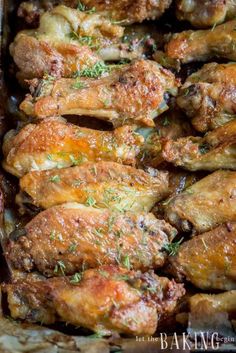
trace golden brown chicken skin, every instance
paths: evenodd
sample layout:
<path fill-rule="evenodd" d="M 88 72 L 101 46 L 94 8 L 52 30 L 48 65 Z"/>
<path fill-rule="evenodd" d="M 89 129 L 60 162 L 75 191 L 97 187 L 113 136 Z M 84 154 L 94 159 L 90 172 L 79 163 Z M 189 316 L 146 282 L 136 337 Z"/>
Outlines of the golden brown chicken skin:
<path fill-rule="evenodd" d="M 86 205 L 89 199 L 95 207 L 104 208 L 113 208 L 118 210 L 123 209 L 137 212 L 144 211 L 149 212 L 156 202 L 164 198 L 168 193 L 168 174 L 164 172 L 157 172 L 156 176 L 152 176 L 142 170 L 112 162 L 107 162 L 89 163 L 83 165 L 62 169 L 55 169 L 48 171 L 32 172 L 24 176 L 20 181 L 20 186 L 22 193 L 18 197 L 18 201 L 32 202 L 36 206 L 43 208 L 47 208 L 67 202 L 77 202 Z"/>
<path fill-rule="evenodd" d="M 81 70 L 84 66 L 91 67 L 98 61 L 102 61 L 102 57 L 95 52 L 100 48 L 109 47 L 123 36 L 124 28 L 114 24 L 108 19 L 97 13 L 89 13 L 70 8 L 61 5 L 54 8 L 49 12 L 43 13 L 40 19 L 40 24 L 38 30 L 26 30 L 19 32 L 10 47 L 10 51 L 16 64 L 19 69 L 18 76 L 20 80 L 35 78 L 41 78 L 46 74 L 53 75 L 59 77 L 71 77 L 76 71 Z"/>
<path fill-rule="evenodd" d="M 211 27 L 221 23 L 229 19 L 233 19 L 236 14 L 236 5 L 235 1 L 229 0 L 176 0 L 176 15 L 179 20 L 186 20 L 190 22 L 194 26 L 200 28 Z"/>
<path fill-rule="evenodd" d="M 164 221 L 156 219 L 153 214 L 122 212 L 115 212 L 109 209 L 99 209 L 74 203 L 67 203 L 62 205 L 53 207 L 38 214 L 20 232 L 16 231 L 12 234 L 6 250 L 6 257 L 15 268 L 30 271 L 36 269 L 48 276 L 72 274 L 81 270 L 84 266 L 88 268 L 96 267 L 100 264 L 119 264 L 128 268 L 141 269 L 155 268 L 163 266 L 166 255 L 165 248 L 177 233 L 175 229 Z"/>
<path fill-rule="evenodd" d="M 169 140 L 163 144 L 162 155 L 165 160 L 175 165 L 191 171 L 204 170 L 213 171 L 219 169 L 229 169 L 236 170 L 236 119 L 208 133 L 203 137 L 195 137 L 191 136 L 177 139 L 176 141 Z"/>
<path fill-rule="evenodd" d="M 131 24 L 137 22 L 142 22 L 145 20 L 147 20 L 159 18 L 170 5 L 172 1 L 170 0 L 150 1 L 152 0 L 139 0 L 135 1 L 129 0 L 118 0 L 112 1 L 100 0 L 83 0 L 82 3 L 90 9 L 94 8 L 98 11 L 104 12 L 108 15 L 114 20 L 119 21 L 123 24 Z"/>
<path fill-rule="evenodd" d="M 51 324 L 58 320 L 87 328 L 105 334 L 110 334 L 114 332 L 136 335 L 148 335 L 154 333 L 159 322 L 173 313 L 179 300 L 185 292 L 182 284 L 178 284 L 164 277 L 159 277 L 151 272 L 142 273 L 111 266 L 104 266 L 97 269 L 89 270 L 70 278 L 66 277 L 54 278 L 43 280 L 22 279 L 3 286 L 3 290 L 7 293 L 9 309 L 13 318 L 23 319 L 32 322 L 41 322 L 45 324 Z"/>
<path fill-rule="evenodd" d="M 202 179 L 178 195 L 172 198 L 166 202 L 165 211 L 165 216 L 168 221 L 179 229 L 185 231 L 189 231 L 193 230 L 196 233 L 202 233 L 208 231 L 225 222 L 236 221 L 236 172 L 219 170 Z"/>
<path fill-rule="evenodd" d="M 236 63 L 223 64 L 211 63 L 203 66 L 203 68 L 188 77 L 188 78 L 181 88 L 177 99 L 177 103 L 182 110 L 192 119 L 192 123 L 196 130 L 203 132 L 214 129 L 225 124 L 229 121 L 235 119 L 236 107 L 235 93 L 236 79 Z"/>
<path fill-rule="evenodd" d="M 140 146 L 143 142 L 142 136 L 135 133 L 133 128 L 126 126 L 117 129 L 113 131 L 101 131 L 84 128 L 68 123 L 64 120 L 59 118 L 51 118 L 40 122 L 39 124 L 29 124 L 18 132 L 12 130 L 5 136 L 5 140 L 3 146 L 4 160 L 3 165 L 5 170 L 19 177 L 31 171 L 38 170 L 47 170 L 55 168 L 63 168 L 81 164 L 90 161 L 96 162 L 100 160 L 114 161 L 121 163 L 134 165 L 136 161 L 136 156 L 140 150 Z"/>
<path fill-rule="evenodd" d="M 185 242 L 181 245 L 177 255 L 169 259 L 170 263 L 171 273 L 173 273 L 179 278 L 185 278 L 199 288 L 207 290 L 212 289 L 229 290 L 236 289 L 236 259 L 235 255 L 236 247 L 236 223 L 232 222 L 228 222 L 224 225 L 222 225 L 206 233 L 197 236 L 188 241 Z"/>
<path fill-rule="evenodd" d="M 200 314 L 199 316 L 203 318 L 204 315 L 206 315 L 206 312 L 213 314 L 213 315 L 218 312 L 226 313 L 235 315 L 236 311 L 236 290 L 232 290 L 218 294 L 207 294 L 203 293 L 194 295 L 189 298 L 189 303 L 190 311 L 191 315 L 195 315 Z"/>
<path fill-rule="evenodd" d="M 236 290 L 232 290 L 217 294 L 213 294 L 199 293 L 188 297 L 186 295 L 186 307 L 184 308 L 184 312 L 177 313 L 176 318 L 178 322 L 185 326 L 189 324 L 193 333 L 197 331 L 204 332 L 218 332 L 218 334 L 225 333 L 225 329 L 228 328 L 228 333 L 236 316 Z"/>
<path fill-rule="evenodd" d="M 87 78 L 67 79 L 50 80 L 37 89 L 37 97 L 34 98 L 30 95 L 21 103 L 20 108 L 28 115 L 38 118 L 43 118 L 55 115 L 76 115 L 91 116 L 111 122 L 115 127 L 130 123 L 139 125 L 154 126 L 153 119 L 162 112 L 168 109 L 165 99 L 165 93 L 171 91 L 175 96 L 178 84 L 173 74 L 153 61 L 143 60 L 138 60 L 130 64 L 122 65 L 115 69 L 111 69 L 109 73 L 98 79 Z M 89 75 L 92 73 L 87 71 L 80 75 Z"/>
<path fill-rule="evenodd" d="M 170 58 L 179 60 L 182 63 L 189 63 L 195 61 L 206 61 L 212 58 L 218 57 L 228 59 L 234 61 L 236 58 L 236 33 L 235 29 L 236 25 L 236 20 L 232 20 L 208 30 L 198 30 L 194 31 L 192 30 L 186 31 L 179 33 L 173 35 L 170 40 L 167 44 L 165 49 L 166 55 Z"/>

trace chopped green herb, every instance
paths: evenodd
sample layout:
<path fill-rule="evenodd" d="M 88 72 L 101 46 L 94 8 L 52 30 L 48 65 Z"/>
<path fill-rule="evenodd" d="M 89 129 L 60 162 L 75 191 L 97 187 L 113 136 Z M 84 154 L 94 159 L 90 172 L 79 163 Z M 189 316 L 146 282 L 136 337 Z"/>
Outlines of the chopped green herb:
<path fill-rule="evenodd" d="M 66 267 L 63 261 L 57 261 L 57 264 L 54 269 L 54 273 L 58 273 L 61 272 L 64 277 L 65 275 L 65 271 Z"/>
<path fill-rule="evenodd" d="M 54 157 L 50 154 L 48 154 L 47 157 L 47 159 L 51 161 L 53 158 Z"/>
<path fill-rule="evenodd" d="M 217 25 L 217 23 L 214 23 L 214 24 L 211 29 L 211 31 L 215 31 L 214 30 Z"/>
<path fill-rule="evenodd" d="M 100 270 L 98 270 L 99 274 L 100 274 L 104 277 L 107 278 L 109 277 L 109 273 L 106 271 L 98 269 Z"/>
<path fill-rule="evenodd" d="M 169 256 L 175 256 L 178 252 L 180 246 L 184 238 L 181 238 L 179 241 L 170 243 L 165 245 L 164 244 L 164 249 L 167 251 Z"/>
<path fill-rule="evenodd" d="M 91 168 L 91 172 L 96 176 L 97 176 L 97 170 L 96 166 L 94 166 Z"/>
<path fill-rule="evenodd" d="M 89 14 L 94 13 L 96 11 L 95 7 L 91 8 L 92 9 L 87 9 L 86 4 L 85 6 L 82 2 L 81 4 L 81 1 L 78 1 L 77 10 L 88 13 Z"/>
<path fill-rule="evenodd" d="M 78 186 L 79 186 L 84 182 L 82 180 L 76 179 L 73 183 L 73 185 L 77 187 Z"/>
<path fill-rule="evenodd" d="M 126 255 L 123 260 L 123 264 L 129 271 L 131 267 L 129 256 L 130 255 Z"/>
<path fill-rule="evenodd" d="M 89 196 L 86 201 L 85 204 L 87 206 L 88 206 L 92 207 L 96 205 L 96 201 L 93 197 Z"/>
<path fill-rule="evenodd" d="M 103 229 L 101 228 L 95 228 L 93 231 L 95 235 L 96 235 L 100 237 L 101 237 L 103 233 Z"/>
<path fill-rule="evenodd" d="M 110 66 L 102 62 L 98 62 L 91 68 L 85 68 L 80 71 L 77 71 L 75 75 L 75 77 L 84 77 L 93 78 L 97 78 L 101 76 L 106 73 L 109 73 L 111 68 Z"/>
<path fill-rule="evenodd" d="M 77 158 L 74 157 L 74 155 L 69 155 L 69 157 L 72 163 L 72 165 L 76 166 L 81 164 L 82 162 L 83 164 L 84 158 L 81 156 L 80 156 Z"/>
<path fill-rule="evenodd" d="M 184 89 L 183 93 L 183 97 L 189 96 L 188 95 L 190 91 L 189 88 L 185 88 L 187 89 Z"/>
<path fill-rule="evenodd" d="M 72 253 L 73 252 L 76 250 L 77 246 L 77 244 L 74 244 L 74 243 L 70 245 L 68 249 L 68 252 Z"/>
<path fill-rule="evenodd" d="M 79 283 L 81 281 L 82 277 L 82 273 L 76 273 L 71 277 L 70 282 L 71 284 L 75 284 L 75 285 Z"/>
<path fill-rule="evenodd" d="M 162 124 L 164 127 L 170 125 L 170 121 L 169 121 L 168 117 L 166 117 L 162 120 Z"/>
<path fill-rule="evenodd" d="M 54 230 L 53 229 L 50 233 L 50 237 L 49 235 L 50 240 L 55 240 L 56 231 Z"/>
<path fill-rule="evenodd" d="M 59 175 L 55 175 L 49 178 L 50 183 L 51 182 L 56 183 L 60 182 L 60 176 Z"/>
<path fill-rule="evenodd" d="M 203 244 L 205 249 L 208 250 L 208 248 L 206 244 L 204 239 L 202 238 L 201 240 Z"/>
<path fill-rule="evenodd" d="M 102 338 L 108 335 L 106 334 L 101 332 L 101 333 L 98 332 L 93 334 L 87 337 L 92 338 Z"/>
<path fill-rule="evenodd" d="M 87 88 L 86 84 L 85 83 L 78 80 L 72 85 L 72 88 L 77 89 L 82 89 Z"/>
<path fill-rule="evenodd" d="M 130 279 L 130 277 L 129 276 L 124 274 L 125 275 L 118 275 L 114 278 L 117 280 L 129 281 Z"/>

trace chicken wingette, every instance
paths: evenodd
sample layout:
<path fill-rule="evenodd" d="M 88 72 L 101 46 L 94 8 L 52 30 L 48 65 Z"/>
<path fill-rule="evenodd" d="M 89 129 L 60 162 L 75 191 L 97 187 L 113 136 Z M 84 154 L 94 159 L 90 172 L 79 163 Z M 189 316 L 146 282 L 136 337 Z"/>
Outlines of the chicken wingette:
<path fill-rule="evenodd" d="M 158 220 L 151 214 L 113 211 L 109 209 L 99 209 L 74 203 L 68 203 L 53 207 L 41 212 L 36 216 L 22 229 L 14 231 L 10 236 L 5 255 L 8 260 L 15 268 L 30 271 L 36 269 L 45 275 L 50 276 L 70 274 L 81 271 L 83 267 L 90 268 L 96 267 L 100 264 L 118 264 L 127 268 L 142 269 L 155 268 L 163 266 L 166 257 L 168 245 L 177 233 L 175 229 L 163 220 Z"/>
<path fill-rule="evenodd" d="M 154 334 L 159 322 L 174 313 L 178 301 L 185 292 L 182 284 L 178 284 L 164 277 L 158 277 L 152 272 L 141 273 L 111 266 L 104 266 L 99 268 L 87 270 L 72 277 L 53 278 L 46 280 L 20 279 L 10 284 L 6 284 L 2 286 L 7 295 L 8 305 L 13 319 L 22 319 L 32 322 L 40 322 L 46 324 L 51 324 L 59 320 L 78 326 L 86 327 L 94 331 L 108 335 L 114 332 L 136 335 L 145 335 Z"/>
<path fill-rule="evenodd" d="M 91 67 L 97 62 L 101 62 L 103 58 L 96 53 L 99 48 L 105 48 L 110 46 L 123 36 L 124 28 L 114 24 L 108 19 L 97 13 L 90 13 L 84 12 L 61 5 L 60 5 L 47 12 L 43 13 L 40 19 L 40 27 L 36 30 L 25 30 L 18 33 L 14 41 L 10 46 L 10 52 L 19 70 L 17 76 L 21 82 L 26 79 L 39 78 L 43 77 L 46 73 L 58 77 L 71 77 L 75 72 L 80 70 L 84 67 Z"/>
<path fill-rule="evenodd" d="M 89 199 L 93 203 L 95 207 L 128 210 L 136 212 L 144 211 L 146 212 L 150 211 L 154 204 L 164 198 L 168 193 L 168 174 L 164 172 L 158 172 L 156 176 L 152 176 L 142 170 L 112 162 L 105 162 L 91 163 L 89 162 L 80 166 L 75 166 L 70 168 L 56 169 L 48 171 L 32 172 L 25 175 L 20 181 L 21 192 L 17 198 L 18 203 L 31 203 L 37 207 L 46 208 L 67 202 L 77 202 L 83 204 L 87 204 Z"/>
<path fill-rule="evenodd" d="M 133 0 L 117 0 L 113 1 L 99 0 L 84 0 L 80 2 L 89 9 L 94 9 L 97 11 L 101 11 L 107 14 L 111 18 L 116 21 L 121 21 L 122 24 L 128 25 L 137 22 L 141 22 L 148 19 L 153 19 L 159 18 L 170 5 L 173 0 L 160 0 L 156 1 L 150 0 L 138 0 L 134 2 Z"/>
<path fill-rule="evenodd" d="M 37 124 L 29 124 L 19 131 L 11 130 L 5 137 L 3 147 L 4 159 L 3 163 L 4 169 L 16 176 L 20 177 L 31 171 L 38 170 L 47 170 L 55 168 L 63 168 L 78 165 L 90 161 L 96 162 L 101 160 L 114 161 L 119 163 L 135 165 L 137 155 L 144 140 L 142 136 L 135 133 L 133 128 L 129 126 L 124 126 L 113 131 L 101 131 L 84 128 L 68 123 L 64 120 L 59 118 L 46 119 Z"/>
<path fill-rule="evenodd" d="M 178 195 L 165 202 L 165 216 L 168 221 L 179 229 L 188 232 L 192 230 L 195 233 L 202 233 L 208 231 L 225 222 L 236 221 L 236 172 L 219 170 L 202 179 Z"/>
<path fill-rule="evenodd" d="M 196 130 L 203 132 L 214 129 L 225 124 L 231 120 L 235 119 L 236 107 L 235 93 L 236 81 L 236 64 L 232 62 L 233 63 L 223 64 L 212 63 L 204 65 L 202 69 L 189 76 L 184 84 L 181 88 L 177 99 L 177 103 L 182 110 L 192 119 L 192 123 Z"/>
<path fill-rule="evenodd" d="M 218 226 L 218 227 L 206 233 L 196 236 L 180 245 L 177 255 L 169 258 L 169 271 L 182 281 L 185 278 L 196 286 L 202 289 L 207 290 L 213 289 L 228 290 L 236 289 L 236 222 L 227 222 L 226 224 Z"/>
<path fill-rule="evenodd" d="M 195 137 L 191 136 L 177 139 L 176 141 L 172 140 L 166 141 L 163 145 L 162 152 L 162 156 L 164 160 L 174 164 L 175 166 L 182 167 L 190 171 L 205 170 L 212 171 L 220 169 L 229 169 L 236 170 L 236 119 L 210 132 L 209 132 L 203 137 Z"/>
<path fill-rule="evenodd" d="M 115 127 L 130 123 L 139 125 L 154 126 L 153 119 L 168 108 L 166 101 L 170 94 L 176 95 L 177 91 L 178 82 L 173 74 L 153 61 L 145 60 L 137 60 L 137 61 L 108 70 L 106 75 L 98 79 L 93 78 L 93 72 L 100 69 L 96 66 L 96 70 L 87 69 L 81 72 L 81 76 L 90 76 L 71 79 L 62 78 L 40 82 L 35 92 L 35 96 L 28 95 L 25 100 L 21 103 L 20 108 L 28 115 L 38 118 L 43 118 L 55 115 L 77 115 L 94 117 L 111 122 Z"/>
<path fill-rule="evenodd" d="M 233 19 L 236 15 L 236 0 L 177 0 L 176 5 L 177 9 L 176 13 L 178 20 L 186 20 L 190 22 L 194 26 L 199 28 L 203 28 L 212 27 L 225 21 L 226 20 Z"/>
<path fill-rule="evenodd" d="M 236 25 L 236 20 L 232 20 L 208 30 L 195 30 L 197 31 L 190 30 L 175 34 L 171 37 L 165 48 L 165 52 L 168 58 L 179 60 L 182 63 L 189 63 L 195 61 L 206 61 L 216 57 L 228 59 L 233 61 L 236 60 L 236 33 L 235 29 Z"/>

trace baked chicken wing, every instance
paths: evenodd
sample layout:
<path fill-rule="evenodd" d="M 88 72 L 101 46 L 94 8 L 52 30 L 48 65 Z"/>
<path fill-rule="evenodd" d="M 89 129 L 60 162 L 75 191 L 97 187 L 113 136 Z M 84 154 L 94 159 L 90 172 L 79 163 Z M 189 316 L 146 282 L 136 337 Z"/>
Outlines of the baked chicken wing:
<path fill-rule="evenodd" d="M 142 170 L 112 162 L 107 162 L 89 163 L 64 169 L 55 169 L 48 171 L 32 172 L 25 175 L 20 181 L 20 187 L 22 191 L 18 198 L 18 203 L 33 203 L 36 207 L 47 208 L 67 202 L 77 202 L 85 205 L 91 199 L 95 207 L 103 208 L 126 209 L 136 212 L 144 211 L 149 212 L 156 202 L 164 198 L 168 193 L 168 175 L 164 172 L 160 172 L 154 177 Z"/>
<path fill-rule="evenodd" d="M 211 174 L 197 182 L 180 194 L 172 198 L 166 202 L 165 211 L 166 219 L 178 228 L 184 231 L 190 231 L 192 230 L 197 233 L 202 233 L 208 231 L 225 222 L 236 221 L 236 172 L 219 170 Z"/>
<path fill-rule="evenodd" d="M 200 28 L 211 27 L 223 22 L 229 19 L 233 19 L 236 15 L 236 2 L 231 0 L 177 0 L 176 4 L 177 8 L 176 14 L 179 20 L 186 20 L 190 22 L 194 26 Z"/>
<path fill-rule="evenodd" d="M 97 11 L 101 11 L 106 13 L 110 17 L 114 20 L 119 21 L 123 24 L 131 24 L 137 22 L 141 22 L 147 19 L 154 19 L 159 18 L 170 5 L 173 0 L 138 0 L 134 2 L 133 0 L 117 0 L 113 1 L 99 0 L 83 0 L 82 3 L 90 9 L 93 8 Z"/>
<path fill-rule="evenodd" d="M 73 274 L 81 270 L 85 266 L 89 268 L 96 267 L 100 264 L 119 264 L 128 268 L 143 269 L 162 267 L 166 256 L 165 248 L 177 233 L 175 229 L 164 221 L 156 219 L 153 214 L 123 212 L 115 212 L 109 209 L 99 209 L 74 203 L 67 203 L 62 205 L 53 207 L 41 212 L 36 216 L 22 230 L 13 232 L 6 251 L 6 257 L 16 268 L 28 271 L 36 269 L 48 276 L 68 274 Z"/>
<path fill-rule="evenodd" d="M 40 322 L 46 324 L 51 324 L 58 320 L 87 328 L 105 334 L 116 332 L 137 335 L 148 335 L 154 333 L 159 322 L 173 313 L 179 300 L 185 292 L 182 284 L 178 284 L 164 277 L 158 277 L 153 272 L 146 273 L 136 272 L 110 266 L 104 266 L 97 269 L 87 270 L 70 278 L 66 277 L 53 278 L 46 280 L 19 279 L 12 283 L 3 286 L 3 290 L 7 293 L 8 304 L 12 317 L 16 319 L 24 319 L 30 322 Z"/>
<path fill-rule="evenodd" d="M 200 70 L 188 77 L 186 81 L 179 91 L 179 95 L 177 99 L 177 103 L 182 110 L 192 119 L 192 123 L 196 130 L 203 132 L 219 127 L 231 120 L 235 119 L 236 107 L 235 89 L 236 83 L 236 63 L 223 64 L 211 63 L 205 65 Z"/>
<path fill-rule="evenodd" d="M 169 258 L 171 273 L 176 275 L 180 279 L 185 278 L 199 288 L 207 290 L 212 289 L 229 290 L 236 289 L 236 258 L 235 254 L 236 250 L 236 223 L 227 222 L 225 225 L 222 225 L 206 233 L 197 236 L 188 241 L 184 242 L 180 247 L 177 255 Z"/>
<path fill-rule="evenodd" d="M 43 13 L 40 19 L 40 27 L 36 30 L 26 30 L 19 32 L 10 47 L 11 54 L 19 70 L 18 74 L 18 78 L 22 81 L 26 79 L 40 78 L 47 74 L 59 77 L 71 77 L 76 71 L 80 71 L 84 67 L 91 67 L 97 62 L 101 62 L 103 58 L 96 53 L 99 48 L 108 47 L 122 37 L 124 32 L 123 28 L 113 23 L 102 15 L 97 13 L 90 13 L 84 12 L 61 5 L 60 5 L 47 12 Z"/>
<path fill-rule="evenodd" d="M 121 126 L 128 122 L 141 125 L 154 126 L 153 119 L 162 112 L 168 109 L 165 99 L 166 98 L 165 92 L 171 92 L 174 96 L 177 92 L 178 83 L 173 74 L 153 61 L 143 60 L 139 60 L 127 65 L 122 65 L 117 68 L 112 69 L 105 75 L 99 79 L 91 78 L 64 79 L 52 80 L 39 84 L 34 98 L 30 95 L 21 103 L 20 108 L 28 115 L 38 118 L 43 118 L 55 115 L 73 115 L 92 116 L 102 120 L 110 121 L 115 126 Z M 91 77 L 91 71 L 87 70 L 80 74 Z"/>
<path fill-rule="evenodd" d="M 140 150 L 140 146 L 143 142 L 143 137 L 135 133 L 133 128 L 126 126 L 117 129 L 113 131 L 101 131 L 84 128 L 68 123 L 62 119 L 58 118 L 45 119 L 38 124 L 29 124 L 18 132 L 12 130 L 5 136 L 5 140 L 3 146 L 4 160 L 3 165 L 5 170 L 19 177 L 31 171 L 38 170 L 47 170 L 57 168 L 63 168 L 81 164 L 90 161 L 95 162 L 101 160 L 113 161 L 121 163 L 134 165 L 138 154 Z"/>
<path fill-rule="evenodd" d="M 157 168 L 164 160 L 162 154 L 162 150 L 163 146 L 168 139 L 176 140 L 181 137 L 192 135 L 194 131 L 189 121 L 185 118 L 183 118 L 183 114 L 176 109 L 174 110 L 168 111 L 156 119 L 155 124 L 155 128 L 140 128 L 136 131 L 145 138 L 145 141 L 141 148 L 141 151 L 138 158 L 140 159 L 140 165 L 146 167 L 150 167 Z"/>
<path fill-rule="evenodd" d="M 233 320 L 235 319 L 236 311 L 236 290 L 229 291 L 217 294 L 212 294 L 200 293 L 189 297 L 187 301 L 186 311 L 181 313 L 177 313 L 176 318 L 178 322 L 185 326 L 188 325 L 188 333 L 193 335 L 197 333 L 210 333 L 217 332 L 221 336 L 225 337 L 228 333 L 230 337 L 235 337 L 235 333 L 233 333 L 232 328 Z"/>
<path fill-rule="evenodd" d="M 235 29 L 236 25 L 236 20 L 232 20 L 208 30 L 195 30 L 197 31 L 190 30 L 175 34 L 172 36 L 165 49 L 166 51 L 166 55 L 170 58 L 179 60 L 183 63 L 189 63 L 195 61 L 206 61 L 212 58 L 218 57 L 228 59 L 233 61 L 236 60 L 236 33 Z"/>
<path fill-rule="evenodd" d="M 209 132 L 203 137 L 195 137 L 191 136 L 177 139 L 176 141 L 172 140 L 169 140 L 163 144 L 162 155 L 165 160 L 177 166 L 179 166 L 191 171 L 204 170 L 213 171 L 219 169 L 229 169 L 236 170 L 236 119 L 210 132 Z"/>

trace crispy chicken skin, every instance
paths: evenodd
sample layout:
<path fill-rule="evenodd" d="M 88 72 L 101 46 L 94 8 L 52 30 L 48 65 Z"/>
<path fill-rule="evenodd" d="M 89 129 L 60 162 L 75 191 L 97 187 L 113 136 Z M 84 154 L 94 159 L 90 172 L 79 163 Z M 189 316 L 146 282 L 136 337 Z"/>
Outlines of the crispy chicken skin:
<path fill-rule="evenodd" d="M 108 334 L 115 332 L 136 335 L 149 335 L 154 333 L 159 322 L 173 313 L 179 300 L 183 295 L 185 291 L 182 284 L 178 284 L 164 277 L 158 277 L 152 272 L 141 273 L 111 266 L 104 266 L 97 269 L 87 270 L 82 273 L 80 282 L 76 284 L 74 278 L 63 277 L 34 281 L 29 279 L 16 281 L 10 284 L 3 285 L 3 289 L 7 294 L 10 311 L 13 318 L 25 319 L 30 322 L 42 322 L 46 324 L 51 324 L 58 320 L 88 328 L 94 331 Z"/>
<path fill-rule="evenodd" d="M 232 290 L 218 294 L 207 294 L 203 293 L 194 295 L 189 298 L 189 303 L 190 311 L 191 315 L 201 314 L 199 316 L 203 318 L 206 314 L 206 312 L 210 313 L 223 312 L 235 314 L 236 312 L 236 290 Z"/>
<path fill-rule="evenodd" d="M 6 256 L 15 268 L 30 271 L 36 268 L 45 275 L 50 276 L 72 274 L 81 270 L 84 266 L 90 268 L 96 267 L 100 264 L 118 264 L 137 269 L 157 268 L 163 266 L 166 255 L 164 248 L 173 238 L 177 233 L 175 229 L 163 220 L 158 220 L 151 214 L 126 212 L 126 213 L 115 212 L 108 209 L 99 209 L 88 207 L 75 203 L 67 203 L 43 211 L 33 218 L 24 228 L 25 232 L 16 230 L 10 237 L 6 252 Z"/>
<path fill-rule="evenodd" d="M 24 202 L 24 194 L 27 194 L 26 203 L 31 202 L 35 205 L 42 208 L 47 208 L 67 202 L 77 202 L 82 204 L 86 204 L 90 198 L 96 207 L 103 208 L 125 209 L 136 212 L 144 211 L 149 212 L 156 202 L 164 198 L 168 193 L 168 174 L 164 172 L 160 172 L 154 177 L 142 170 L 112 162 L 102 162 L 96 163 L 88 163 L 78 166 L 62 169 L 55 169 L 48 171 L 32 172 L 24 176 L 20 181 L 20 187 L 23 193 L 18 196 L 18 200 Z"/>
<path fill-rule="evenodd" d="M 134 2 L 133 0 L 117 0 L 113 1 L 99 0 L 83 0 L 82 2 L 90 9 L 94 7 L 97 11 L 101 11 L 107 14 L 114 20 L 122 21 L 122 24 L 131 24 L 137 22 L 142 22 L 147 19 L 149 20 L 153 20 L 160 17 L 164 12 L 171 4 L 172 0 L 138 0 Z"/>
<path fill-rule="evenodd" d="M 37 89 L 38 93 L 36 99 L 30 95 L 21 103 L 20 108 L 28 115 L 38 118 L 43 118 L 55 115 L 75 115 L 92 116 L 102 120 L 110 121 L 116 127 L 128 123 L 150 126 L 154 126 L 154 118 L 169 107 L 165 102 L 165 93 L 170 91 L 176 95 L 178 83 L 173 74 L 153 61 L 143 60 L 138 60 L 130 64 L 124 65 L 115 69 L 112 69 L 110 73 L 98 79 L 85 78 L 75 79 L 63 79 L 44 81 L 40 88 Z"/>
<path fill-rule="evenodd" d="M 140 165 L 143 167 L 151 167 L 155 168 L 159 167 L 164 160 L 161 152 L 166 140 L 171 139 L 176 140 L 181 137 L 192 135 L 194 132 L 190 122 L 184 117 L 182 112 L 177 109 L 166 112 L 156 119 L 155 124 L 155 128 L 142 128 L 142 127 L 137 130 L 145 139 L 145 143 L 141 146 L 141 151 L 138 157 L 140 161 Z"/>
<path fill-rule="evenodd" d="M 5 136 L 5 140 L 3 146 L 4 160 L 3 165 L 5 170 L 16 176 L 20 177 L 31 171 L 38 170 L 47 170 L 55 168 L 63 168 L 81 164 L 90 161 L 96 162 L 102 160 L 113 161 L 121 163 L 134 165 L 136 161 L 136 156 L 140 150 L 140 146 L 143 142 L 143 137 L 135 133 L 133 128 L 129 126 L 124 126 L 113 131 L 101 131 L 84 128 L 68 123 L 64 119 L 56 118 L 42 120 L 39 124 L 29 124 L 18 132 L 12 130 Z"/>
<path fill-rule="evenodd" d="M 176 101 L 180 108 L 184 110 L 187 115 L 192 119 L 192 123 L 196 130 L 203 132 L 214 129 L 222 125 L 235 118 L 236 108 L 235 92 L 236 80 L 236 63 L 223 64 L 211 63 L 203 66 L 203 68 L 188 77 L 188 78 L 180 90 Z"/>
<path fill-rule="evenodd" d="M 229 290 L 236 289 L 236 259 L 235 255 L 236 247 L 236 223 L 231 223 L 229 222 L 206 233 L 197 236 L 185 242 L 181 245 L 177 255 L 169 258 L 170 266 L 169 270 L 180 279 L 185 278 L 199 288 L 206 290 L 212 289 Z"/>
<path fill-rule="evenodd" d="M 219 170 L 202 179 L 178 195 L 166 202 L 165 211 L 166 220 L 168 221 L 182 231 L 188 231 L 192 230 L 197 233 L 202 233 L 208 231 L 225 222 L 236 221 L 236 172 Z"/>
<path fill-rule="evenodd" d="M 208 133 L 203 137 L 195 137 L 191 136 L 177 139 L 176 141 L 169 140 L 163 144 L 162 155 L 165 161 L 172 163 L 176 166 L 184 168 L 191 171 L 204 170 L 213 171 L 219 169 L 229 169 L 236 170 L 236 119 Z"/>
<path fill-rule="evenodd" d="M 26 30 L 19 32 L 10 47 L 10 51 L 19 70 L 18 77 L 20 80 L 43 77 L 46 73 L 52 75 L 59 77 L 71 77 L 77 70 L 81 70 L 84 66 L 91 67 L 97 62 L 103 60 L 100 56 L 96 54 L 96 50 L 100 47 L 110 46 L 115 40 L 115 42 L 123 36 L 124 30 L 122 27 L 112 24 L 110 20 L 98 13 L 90 14 L 61 5 L 54 8 L 49 12 L 46 12 L 41 16 L 39 29 L 35 30 Z"/>
<path fill-rule="evenodd" d="M 189 63 L 195 61 L 206 61 L 212 58 L 217 57 L 223 58 L 231 60 L 236 60 L 236 33 L 235 29 L 236 25 L 236 20 L 232 20 L 208 30 L 195 30 L 197 31 L 190 30 L 179 33 L 173 35 L 170 40 L 167 44 L 165 50 L 168 57 L 173 59 L 177 59 L 181 61 L 181 63 Z"/>
<path fill-rule="evenodd" d="M 236 15 L 236 4 L 235 0 L 177 0 L 176 5 L 177 9 L 176 13 L 178 20 L 186 20 L 190 22 L 194 26 L 200 28 L 205 28 L 214 26 L 223 22 L 229 19 L 233 19 Z"/>

